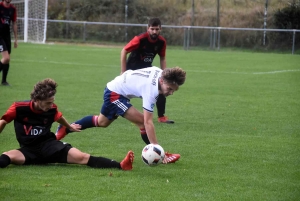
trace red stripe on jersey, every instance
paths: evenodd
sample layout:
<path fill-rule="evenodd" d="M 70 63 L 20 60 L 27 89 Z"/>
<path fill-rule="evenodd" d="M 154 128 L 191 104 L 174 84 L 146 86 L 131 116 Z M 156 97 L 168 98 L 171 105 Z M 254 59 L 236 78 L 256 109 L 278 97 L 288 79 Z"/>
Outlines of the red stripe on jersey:
<path fill-rule="evenodd" d="M 56 111 L 56 113 L 54 117 L 54 121 L 56 121 L 62 117 L 62 113 L 59 111 L 58 110 L 57 105 L 55 104 L 53 104 L 51 108 L 51 109 L 55 109 Z M 39 111 L 34 109 L 33 106 L 34 102 L 32 101 L 31 101 L 30 108 L 34 113 L 42 113 L 45 111 Z"/>
<path fill-rule="evenodd" d="M 114 92 L 111 92 L 110 97 L 110 102 L 113 102 L 119 99 L 120 95 Z"/>
<path fill-rule="evenodd" d="M 140 44 L 140 39 L 144 37 L 135 36 L 124 48 L 127 52 L 132 52 L 134 50 L 138 49 L 138 48 Z M 141 35 L 145 37 L 145 35 L 143 34 Z"/>
<path fill-rule="evenodd" d="M 134 37 L 124 48 L 127 52 L 131 52 L 138 49 L 140 45 L 140 40 L 146 38 L 147 38 L 150 43 L 154 43 L 158 41 L 159 40 L 164 41 L 164 45 L 161 50 L 158 54 L 163 57 L 165 57 L 166 53 L 166 42 L 165 38 L 160 35 L 159 35 L 157 40 L 152 40 L 147 32 L 146 32 Z"/>
<path fill-rule="evenodd" d="M 9 123 L 16 118 L 16 103 L 13 103 L 6 112 L 1 118 L 2 119 L 6 121 L 8 123 Z"/>
<path fill-rule="evenodd" d="M 54 121 L 56 121 L 62 117 L 62 112 L 61 112 L 57 110 L 57 112 L 54 118 Z"/>

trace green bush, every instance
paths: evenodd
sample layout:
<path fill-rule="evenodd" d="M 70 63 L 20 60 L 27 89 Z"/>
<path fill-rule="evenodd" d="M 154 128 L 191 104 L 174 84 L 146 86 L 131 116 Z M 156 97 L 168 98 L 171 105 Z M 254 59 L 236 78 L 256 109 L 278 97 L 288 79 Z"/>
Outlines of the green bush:
<path fill-rule="evenodd" d="M 290 5 L 282 9 L 278 9 L 278 10 L 274 15 L 274 24 L 277 29 L 300 29 L 300 5 L 296 3 L 291 3 Z M 273 36 L 273 40 L 275 40 L 277 45 L 279 45 L 282 43 L 289 45 L 293 42 L 293 33 L 281 32 L 279 33 L 274 33 Z M 296 37 L 295 42 L 296 46 L 300 47 L 300 37 Z M 286 41 L 291 41 L 287 44 Z"/>

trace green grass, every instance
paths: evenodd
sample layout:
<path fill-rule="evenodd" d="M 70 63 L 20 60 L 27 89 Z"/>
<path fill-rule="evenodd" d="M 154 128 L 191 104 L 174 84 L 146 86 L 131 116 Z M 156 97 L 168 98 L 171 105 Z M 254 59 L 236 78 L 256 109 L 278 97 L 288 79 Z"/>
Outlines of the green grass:
<path fill-rule="evenodd" d="M 144 146 L 137 128 L 121 117 L 108 128 L 89 129 L 79 133 L 70 134 L 64 140 L 83 151 L 121 161 L 130 148 L 136 153 L 133 171 L 126 172 L 113 169 L 93 169 L 86 166 L 62 164 L 55 164 L 43 166 L 19 166 L 11 165 L 4 169 L 0 169 L 0 200 L 6 201 L 15 200 L 164 200 L 223 200 L 227 201 L 236 200 L 298 200 L 300 196 L 300 162 L 299 158 L 300 146 L 300 65 L 300 57 L 295 55 L 237 52 L 184 51 L 170 48 L 167 52 L 167 63 L 169 67 L 178 65 L 187 71 L 187 82 L 172 96 L 167 99 L 167 115 L 176 121 L 174 125 L 159 124 L 154 120 L 159 141 L 166 151 L 181 154 L 182 158 L 174 164 L 162 165 L 153 168 L 145 166 L 140 157 L 141 151 Z M 21 43 L 18 49 L 13 49 L 11 64 L 8 80 L 13 87 L 0 87 L 0 113 L 3 114 L 13 101 L 29 99 L 33 85 L 38 81 L 48 77 L 55 79 L 59 85 L 56 100 L 59 109 L 70 122 L 90 114 L 98 114 L 102 103 L 102 94 L 106 83 L 120 73 L 120 52 L 122 47 L 103 47 L 75 45 L 42 45 Z M 0 153 L 18 147 L 12 123 L 0 134 Z M 135 99 L 131 101 L 137 108 L 141 109 L 141 99 Z M 57 124 L 51 129 L 55 131 Z M 159 63 L 157 58 L 155 64 Z"/>

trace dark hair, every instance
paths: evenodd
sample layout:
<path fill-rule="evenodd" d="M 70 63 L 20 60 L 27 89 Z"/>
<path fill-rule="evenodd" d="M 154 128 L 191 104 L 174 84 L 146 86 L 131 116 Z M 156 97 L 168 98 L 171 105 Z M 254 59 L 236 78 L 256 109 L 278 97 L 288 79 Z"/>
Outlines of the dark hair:
<path fill-rule="evenodd" d="M 56 87 L 58 86 L 56 82 L 53 80 L 49 78 L 48 78 L 38 82 L 35 86 L 34 84 L 34 88 L 32 91 L 30 95 L 32 100 L 45 100 L 49 98 L 54 96 L 56 93 Z"/>
<path fill-rule="evenodd" d="M 161 22 L 159 18 L 151 18 L 148 23 L 148 27 L 153 26 L 161 26 Z"/>
<path fill-rule="evenodd" d="M 186 77 L 186 72 L 182 69 L 179 67 L 174 67 L 172 68 L 165 68 L 163 71 L 161 77 L 162 75 L 163 80 L 167 82 L 168 83 L 173 84 L 177 84 L 179 86 L 183 84 L 184 84 Z"/>

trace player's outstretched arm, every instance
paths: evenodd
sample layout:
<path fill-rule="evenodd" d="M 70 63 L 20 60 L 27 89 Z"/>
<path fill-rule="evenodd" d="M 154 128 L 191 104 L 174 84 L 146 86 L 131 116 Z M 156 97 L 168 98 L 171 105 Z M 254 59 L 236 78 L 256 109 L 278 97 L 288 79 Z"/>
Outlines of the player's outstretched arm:
<path fill-rule="evenodd" d="M 17 48 L 18 47 L 17 36 L 17 22 L 13 22 L 13 26 L 14 40 L 14 48 Z"/>
<path fill-rule="evenodd" d="M 58 123 L 64 126 L 71 131 L 75 132 L 79 132 L 81 131 L 80 128 L 81 130 L 81 125 L 77 124 L 69 124 L 66 119 L 62 116 L 61 118 L 57 120 Z"/>
<path fill-rule="evenodd" d="M 163 71 L 166 67 L 166 57 L 164 56 L 163 58 L 161 55 L 160 60 L 160 66 Z"/>
<path fill-rule="evenodd" d="M 130 53 L 126 51 L 124 47 L 121 52 L 120 60 L 121 64 L 121 73 L 119 74 L 123 74 L 126 70 L 126 64 L 127 54 Z"/>
<path fill-rule="evenodd" d="M 147 135 L 150 142 L 150 143 L 154 144 L 158 144 L 158 142 L 156 136 L 155 129 L 153 121 L 153 114 L 147 111 L 148 110 L 143 110 L 144 120 L 144 124 Z"/>
<path fill-rule="evenodd" d="M 1 119 L 0 122 L 0 134 L 5 127 L 7 123 L 5 120 Z"/>

